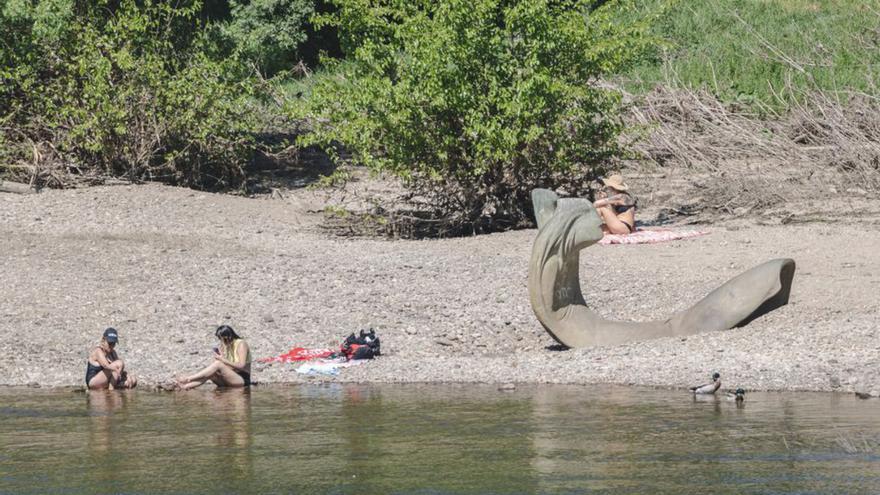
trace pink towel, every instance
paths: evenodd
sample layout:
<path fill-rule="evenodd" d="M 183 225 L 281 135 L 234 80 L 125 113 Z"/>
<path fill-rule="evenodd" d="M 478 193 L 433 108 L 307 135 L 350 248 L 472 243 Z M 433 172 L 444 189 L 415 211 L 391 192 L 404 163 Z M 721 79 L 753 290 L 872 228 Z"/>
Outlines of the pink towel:
<path fill-rule="evenodd" d="M 690 231 L 676 231 L 659 228 L 651 228 L 649 229 L 639 229 L 632 233 L 619 235 L 615 234 L 606 234 L 598 243 L 602 245 L 621 244 L 639 244 L 664 242 L 673 240 L 691 238 L 708 234 L 708 231 L 688 230 Z"/>

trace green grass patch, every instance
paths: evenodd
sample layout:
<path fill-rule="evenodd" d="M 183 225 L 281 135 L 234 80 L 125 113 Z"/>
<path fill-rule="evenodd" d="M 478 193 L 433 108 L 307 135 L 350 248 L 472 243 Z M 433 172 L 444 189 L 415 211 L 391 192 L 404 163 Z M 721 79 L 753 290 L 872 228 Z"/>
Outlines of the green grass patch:
<path fill-rule="evenodd" d="M 666 46 L 657 50 L 627 74 L 629 89 L 639 92 L 646 91 L 658 84 L 708 90 L 726 103 L 763 104 L 777 109 L 785 107 L 792 96 L 813 90 L 832 91 L 858 91 L 876 94 L 880 72 L 880 0 L 679 0 L 655 24 L 656 33 L 667 41 Z M 649 13 L 664 1 L 647 0 L 640 3 L 639 12 Z"/>

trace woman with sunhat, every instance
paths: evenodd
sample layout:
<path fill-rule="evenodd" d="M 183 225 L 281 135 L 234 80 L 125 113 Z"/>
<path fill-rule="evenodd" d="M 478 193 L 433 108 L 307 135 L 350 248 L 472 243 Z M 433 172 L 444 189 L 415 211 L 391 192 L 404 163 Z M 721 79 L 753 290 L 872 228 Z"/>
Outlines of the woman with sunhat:
<path fill-rule="evenodd" d="M 602 228 L 604 232 L 612 234 L 629 234 L 635 230 L 635 216 L 636 202 L 634 197 L 628 192 L 628 187 L 620 174 L 614 174 L 607 178 L 599 179 L 605 187 L 596 195 L 600 198 L 593 203 L 603 222 Z"/>
<path fill-rule="evenodd" d="M 88 356 L 85 381 L 88 389 L 121 389 L 134 388 L 137 384 L 137 378 L 125 370 L 125 364 L 120 358 L 115 348 L 118 342 L 118 331 L 112 327 L 106 329 L 98 345 L 92 348 Z"/>

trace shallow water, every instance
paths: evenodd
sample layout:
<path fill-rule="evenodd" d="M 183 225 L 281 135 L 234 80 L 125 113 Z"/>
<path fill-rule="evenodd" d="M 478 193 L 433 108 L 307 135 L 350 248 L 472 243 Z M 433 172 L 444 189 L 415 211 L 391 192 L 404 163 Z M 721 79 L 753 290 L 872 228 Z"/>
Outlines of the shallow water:
<path fill-rule="evenodd" d="M 118 392 L 98 393 L 10 389 L 0 390 L 0 493 L 314 493 L 359 494 L 416 493 L 880 493 L 880 400 L 862 401 L 848 395 L 796 393 L 749 393 L 743 406 L 719 397 L 696 401 L 685 392 L 624 388 L 551 386 L 522 387 L 507 393 L 490 386 L 464 385 L 380 386 L 332 384 L 219 392 L 207 389 L 183 393 Z"/>

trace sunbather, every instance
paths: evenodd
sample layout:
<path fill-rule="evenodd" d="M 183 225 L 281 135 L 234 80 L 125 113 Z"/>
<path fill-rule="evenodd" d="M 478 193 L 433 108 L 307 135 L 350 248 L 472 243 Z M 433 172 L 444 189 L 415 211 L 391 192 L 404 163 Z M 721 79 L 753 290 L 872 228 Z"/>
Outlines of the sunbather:
<path fill-rule="evenodd" d="M 248 345 L 229 325 L 221 325 L 215 332 L 215 336 L 220 340 L 220 346 L 214 349 L 213 362 L 197 373 L 188 377 L 179 377 L 176 384 L 181 390 L 185 390 L 197 387 L 210 380 L 219 387 L 246 387 L 251 385 L 251 353 Z"/>
<path fill-rule="evenodd" d="M 632 233 L 635 229 L 635 218 L 636 202 L 633 196 L 627 191 L 628 187 L 624 182 L 621 175 L 617 174 L 600 179 L 605 187 L 599 194 L 599 198 L 593 204 L 603 221 L 602 229 L 605 233 L 616 234 L 625 234 Z"/>
<path fill-rule="evenodd" d="M 87 363 L 85 382 L 89 389 L 117 389 L 134 388 L 137 384 L 137 378 L 125 370 L 125 364 L 119 357 L 115 349 L 118 339 L 118 332 L 113 328 L 108 328 L 104 331 L 101 341 L 90 351 Z"/>

